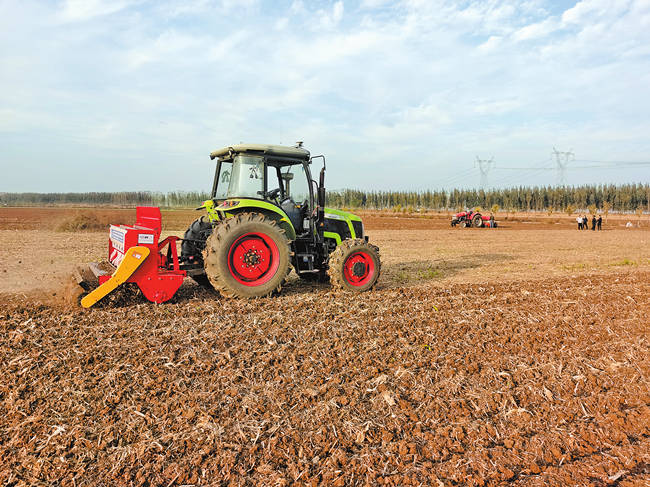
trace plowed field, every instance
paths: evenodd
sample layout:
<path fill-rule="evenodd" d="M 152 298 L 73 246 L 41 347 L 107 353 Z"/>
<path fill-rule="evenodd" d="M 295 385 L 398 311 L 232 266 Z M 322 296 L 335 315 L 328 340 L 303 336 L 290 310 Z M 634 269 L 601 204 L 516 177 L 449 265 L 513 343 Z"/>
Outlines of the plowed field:
<path fill-rule="evenodd" d="M 305 284 L 293 277 L 279 297 L 249 301 L 224 299 L 187 281 L 173 302 L 162 305 L 149 304 L 136 291 L 126 289 L 101 306 L 86 311 L 63 303 L 60 279 L 74 264 L 103 257 L 106 233 L 67 233 L 4 226 L 0 238 L 0 485 L 265 485 L 647 485 L 650 481 L 650 349 L 648 341 L 650 326 L 650 234 L 647 230 L 583 232 L 567 228 L 473 230 L 404 226 L 396 231 L 366 219 L 371 240 L 381 247 L 384 268 L 377 290 L 359 296 L 332 292 L 328 285 Z"/>

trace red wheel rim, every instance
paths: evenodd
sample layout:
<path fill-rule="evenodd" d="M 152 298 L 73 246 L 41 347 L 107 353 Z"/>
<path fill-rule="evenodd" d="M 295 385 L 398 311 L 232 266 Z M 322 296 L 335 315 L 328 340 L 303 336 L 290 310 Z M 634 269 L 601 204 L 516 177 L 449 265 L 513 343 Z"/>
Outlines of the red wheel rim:
<path fill-rule="evenodd" d="M 228 264 L 229 270 L 233 278 L 238 282 L 244 285 L 253 287 L 262 285 L 268 282 L 276 273 L 279 267 L 280 258 L 277 244 L 267 235 L 263 233 L 252 232 L 242 235 L 231 245 L 228 255 Z"/>
<path fill-rule="evenodd" d="M 349 284 L 353 286 L 363 286 L 370 282 L 374 276 L 375 272 L 375 264 L 370 254 L 363 251 L 352 253 L 345 261 L 343 267 L 344 277 Z"/>

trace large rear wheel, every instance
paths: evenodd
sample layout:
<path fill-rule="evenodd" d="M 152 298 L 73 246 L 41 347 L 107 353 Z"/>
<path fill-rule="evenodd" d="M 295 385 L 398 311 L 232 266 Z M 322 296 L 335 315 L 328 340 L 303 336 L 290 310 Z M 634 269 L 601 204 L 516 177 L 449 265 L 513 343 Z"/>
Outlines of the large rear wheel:
<path fill-rule="evenodd" d="M 379 277 L 381 268 L 379 253 L 379 248 L 361 239 L 347 239 L 338 246 L 330 256 L 328 275 L 332 284 L 335 288 L 359 292 L 370 290 L 376 283 Z"/>
<path fill-rule="evenodd" d="M 207 240 L 203 255 L 206 274 L 213 287 L 223 295 L 249 298 L 267 296 L 275 292 L 279 292 L 289 271 L 289 243 L 284 232 L 275 222 L 258 213 L 244 213 L 224 221 L 215 230 Z"/>
<path fill-rule="evenodd" d="M 481 215 L 479 214 L 475 214 L 472 219 L 472 223 L 475 228 L 479 228 L 483 226 L 483 220 Z"/>

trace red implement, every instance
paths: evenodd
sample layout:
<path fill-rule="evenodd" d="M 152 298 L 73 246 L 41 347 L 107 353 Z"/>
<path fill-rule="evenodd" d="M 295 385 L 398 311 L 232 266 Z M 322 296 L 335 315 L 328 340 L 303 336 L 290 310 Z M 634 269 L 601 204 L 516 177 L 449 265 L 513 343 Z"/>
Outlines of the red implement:
<path fill-rule="evenodd" d="M 165 302 L 172 298 L 181 285 L 186 275 L 186 271 L 180 269 L 177 247 L 178 237 L 171 236 L 159 242 L 162 225 L 161 224 L 161 213 L 159 207 L 136 207 L 136 223 L 132 225 L 110 225 L 108 261 L 115 268 L 112 274 L 102 272 L 97 265 L 90 265 L 93 272 L 98 275 L 100 286 L 81 301 L 84 307 L 90 307 L 125 281 L 136 283 L 148 300 L 157 303 Z"/>

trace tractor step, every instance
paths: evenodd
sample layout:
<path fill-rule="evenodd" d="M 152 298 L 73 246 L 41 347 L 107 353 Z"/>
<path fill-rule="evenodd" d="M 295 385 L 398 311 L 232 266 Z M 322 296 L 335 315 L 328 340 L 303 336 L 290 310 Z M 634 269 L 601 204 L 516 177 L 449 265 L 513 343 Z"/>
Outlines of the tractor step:
<path fill-rule="evenodd" d="M 318 272 L 318 270 L 314 268 L 314 255 L 309 253 L 297 253 L 295 256 L 296 262 L 300 273 L 311 272 Z"/>

